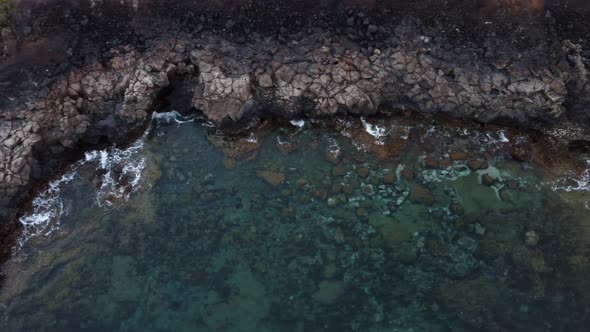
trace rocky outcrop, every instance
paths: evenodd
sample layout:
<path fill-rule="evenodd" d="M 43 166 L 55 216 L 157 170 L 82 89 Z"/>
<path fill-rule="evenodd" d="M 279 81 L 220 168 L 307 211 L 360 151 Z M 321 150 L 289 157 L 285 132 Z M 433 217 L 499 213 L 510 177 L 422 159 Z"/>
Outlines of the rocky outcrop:
<path fill-rule="evenodd" d="M 383 43 L 383 48 L 364 49 L 340 37 L 331 38 L 321 35 L 312 35 L 303 40 L 291 43 L 281 43 L 276 40 L 266 40 L 245 46 L 232 43 L 222 38 L 208 38 L 204 48 L 191 52 L 191 60 L 200 74 L 193 105 L 216 122 L 228 118 L 235 121 L 254 108 L 267 108 L 270 104 L 278 107 L 288 116 L 295 116 L 307 107 L 312 109 L 315 116 L 347 111 L 369 114 L 379 111 L 392 112 L 396 108 L 414 109 L 425 112 L 443 112 L 484 121 L 507 120 L 517 124 L 526 124 L 535 120 L 552 121 L 564 116 L 569 83 L 579 79 L 565 60 L 565 55 L 575 50 L 575 46 L 567 41 L 563 45 L 563 59 L 552 64 L 541 63 L 530 54 L 525 54 L 511 62 L 489 62 L 471 54 L 469 49 L 449 51 L 442 49 L 443 44 L 431 41 L 433 37 L 420 34 L 415 28 L 415 34 L 403 34 L 403 24 L 394 36 Z"/>

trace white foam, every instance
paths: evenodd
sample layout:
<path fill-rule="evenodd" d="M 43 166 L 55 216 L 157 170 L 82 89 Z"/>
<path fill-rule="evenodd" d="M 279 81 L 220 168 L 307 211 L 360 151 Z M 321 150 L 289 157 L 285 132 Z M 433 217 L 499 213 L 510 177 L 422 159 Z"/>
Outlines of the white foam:
<path fill-rule="evenodd" d="M 158 113 L 156 112 L 152 113 L 152 120 L 156 120 L 159 123 L 163 122 L 169 124 L 174 122 L 175 123 L 180 124 L 190 122 L 194 122 L 195 118 L 192 116 L 183 116 L 178 112 L 174 110 L 167 112 L 162 112 Z"/>
<path fill-rule="evenodd" d="M 438 183 L 448 181 L 454 181 L 462 177 L 467 176 L 471 174 L 471 170 L 466 165 L 460 164 L 453 164 L 450 168 L 444 169 L 439 169 L 423 170 L 421 173 L 423 179 L 427 182 L 436 182 Z"/>
<path fill-rule="evenodd" d="M 145 159 L 136 157 L 137 153 L 143 148 L 147 135 L 151 129 L 151 125 L 139 139 L 126 149 L 113 148 L 86 152 L 83 159 L 70 166 L 68 171 L 60 178 L 49 183 L 46 189 L 37 194 L 32 203 L 32 211 L 22 216 L 19 220 L 23 226 L 23 235 L 19 242 L 21 247 L 32 237 L 49 235 L 59 228 L 61 217 L 68 212 L 61 196 L 64 186 L 76 178 L 81 168 L 96 164 L 96 170 L 105 170 L 101 178 L 102 184 L 97 193 L 97 205 L 102 206 L 107 196 L 128 199 L 129 195 L 140 187 L 141 173 L 145 167 Z M 113 171 L 115 167 L 120 167 L 122 165 L 120 174 L 117 178 Z M 128 179 L 126 185 L 121 183 L 122 178 Z"/>
<path fill-rule="evenodd" d="M 341 149 L 338 143 L 335 139 L 331 138 L 329 138 L 329 142 L 330 144 L 328 147 L 328 149 L 329 153 L 334 154 L 332 155 L 339 156 L 341 153 Z"/>
<path fill-rule="evenodd" d="M 377 139 L 379 139 L 387 135 L 387 130 L 385 127 L 368 123 L 365 119 L 365 118 L 361 117 L 361 121 L 366 132 L 370 134 L 372 136 Z"/>
<path fill-rule="evenodd" d="M 135 192 L 139 187 L 142 172 L 146 165 L 145 158 L 137 158 L 136 156 L 141 150 L 145 144 L 145 140 L 146 134 L 126 149 L 113 148 L 90 153 L 89 155 L 98 156 L 99 160 L 97 170 L 102 170 L 101 185 L 96 196 L 96 201 L 99 206 L 109 206 L 113 204 L 112 200 L 127 200 L 132 192 Z M 121 168 L 120 173 L 115 171 L 117 168 Z"/>
<path fill-rule="evenodd" d="M 290 119 L 290 124 L 292 124 L 292 125 L 300 128 L 304 127 L 305 123 L 305 121 L 300 119 L 292 119 L 291 121 Z"/>
<path fill-rule="evenodd" d="M 494 133 L 487 132 L 483 133 L 476 133 L 475 138 L 479 143 L 487 145 L 493 145 L 501 143 L 507 143 L 511 141 L 506 137 L 506 131 L 504 130 L 500 130 Z"/>
<path fill-rule="evenodd" d="M 557 191 L 575 192 L 586 191 L 590 191 L 590 160 L 586 160 L 587 165 L 585 170 L 581 173 L 579 177 L 564 177 L 550 183 L 552 190 Z"/>
<path fill-rule="evenodd" d="M 501 142 L 506 143 L 511 141 L 506 137 L 505 133 L 506 134 L 505 130 L 499 130 L 497 133 L 499 137 L 498 141 Z"/>
<path fill-rule="evenodd" d="M 62 186 L 73 180 L 78 172 L 72 170 L 56 180 L 49 183 L 46 189 L 38 194 L 32 202 L 32 212 L 24 215 L 19 220 L 23 226 L 23 234 L 19 242 L 19 247 L 23 245 L 32 237 L 38 235 L 48 235 L 59 229 L 61 217 L 67 212 L 64 207 L 64 203 L 61 197 Z"/>
<path fill-rule="evenodd" d="M 256 136 L 252 133 L 251 133 L 248 138 L 245 139 L 246 142 L 253 143 L 258 143 L 258 140 Z"/>

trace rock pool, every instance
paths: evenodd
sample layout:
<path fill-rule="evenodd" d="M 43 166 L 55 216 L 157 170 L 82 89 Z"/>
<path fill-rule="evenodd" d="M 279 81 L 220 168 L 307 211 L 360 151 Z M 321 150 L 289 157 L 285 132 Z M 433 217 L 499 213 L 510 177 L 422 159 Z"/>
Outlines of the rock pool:
<path fill-rule="evenodd" d="M 238 137 L 227 136 L 203 120 L 172 113 L 157 114 L 147 132 L 129 147 L 89 152 L 36 197 L 29 212 L 22 217 L 23 234 L 12 259 L 4 266 L 5 278 L 0 297 L 0 330 L 8 331 L 584 331 L 590 323 L 590 169 L 583 159 L 577 160 L 577 168 L 541 149 L 533 136 L 511 129 L 452 124 L 406 118 L 372 119 L 340 117 L 330 124 L 304 119 L 279 124 L 268 121 Z"/>

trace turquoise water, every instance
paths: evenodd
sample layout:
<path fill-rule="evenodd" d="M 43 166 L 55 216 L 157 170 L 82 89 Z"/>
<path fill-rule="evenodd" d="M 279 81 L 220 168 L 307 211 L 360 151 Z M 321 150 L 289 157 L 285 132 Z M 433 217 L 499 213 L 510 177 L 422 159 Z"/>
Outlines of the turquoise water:
<path fill-rule="evenodd" d="M 442 124 L 429 120 L 340 118 L 332 125 L 308 120 L 265 124 L 239 137 L 226 136 L 204 121 L 169 113 L 157 116 L 144 136 L 127 148 L 90 152 L 35 199 L 33 211 L 21 218 L 25 231 L 12 260 L 5 265 L 6 280 L 0 296 L 1 331 L 583 331 L 590 321 L 590 233 L 588 171 L 567 173 L 561 168 L 549 170 L 532 161 L 517 161 L 534 154 L 532 138 L 512 130 Z"/>

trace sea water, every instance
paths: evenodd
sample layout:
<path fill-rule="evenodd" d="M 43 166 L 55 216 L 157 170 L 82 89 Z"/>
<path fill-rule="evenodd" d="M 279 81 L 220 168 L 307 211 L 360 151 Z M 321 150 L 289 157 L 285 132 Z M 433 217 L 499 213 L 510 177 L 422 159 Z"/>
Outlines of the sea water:
<path fill-rule="evenodd" d="M 228 136 L 207 122 L 173 113 L 156 114 L 146 133 L 128 147 L 90 151 L 35 197 L 32 209 L 20 219 L 24 231 L 11 259 L 3 268 L 5 279 L 0 295 L 0 331 L 584 331 L 590 316 L 590 215 L 589 167 L 578 171 L 541 165 L 531 149 L 531 137 L 509 129 L 450 125 L 428 120 L 339 118 L 331 123 L 298 118 L 281 124 L 265 124 L 240 135 Z"/>

